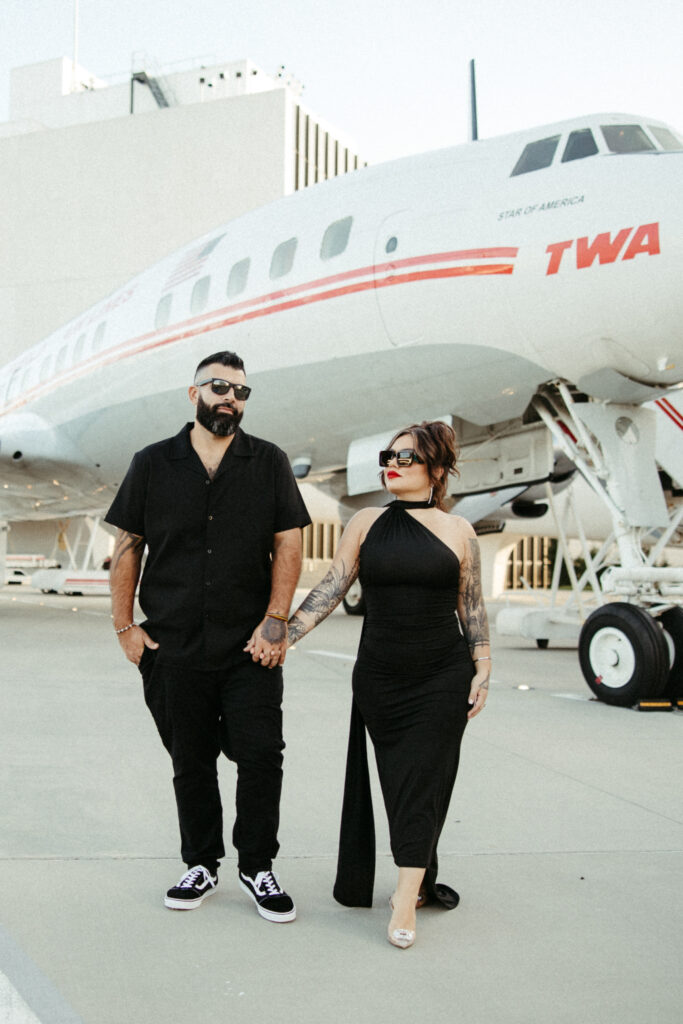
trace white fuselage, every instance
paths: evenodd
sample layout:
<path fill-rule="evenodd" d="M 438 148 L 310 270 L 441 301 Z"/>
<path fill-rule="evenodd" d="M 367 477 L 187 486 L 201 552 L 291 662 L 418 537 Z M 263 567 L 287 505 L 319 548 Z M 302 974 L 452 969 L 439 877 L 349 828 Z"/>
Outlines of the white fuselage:
<path fill-rule="evenodd" d="M 141 274 L 116 293 L 0 370 L 0 519 L 27 519 L 72 514 L 106 507 L 135 449 L 177 431 L 191 413 L 186 390 L 200 358 L 226 348 L 243 357 L 252 391 L 243 423 L 248 431 L 278 442 L 292 458 L 306 454 L 317 473 L 345 468 L 349 442 L 420 419 L 449 414 L 482 427 L 520 418 L 540 384 L 560 377 L 603 399 L 605 370 L 652 387 L 683 382 L 683 152 L 608 153 L 598 126 L 619 121 L 618 115 L 602 115 L 396 161 L 315 186 L 226 224 Z M 544 169 L 510 176 L 525 144 L 544 135 L 561 137 L 555 161 Z M 592 128 L 601 150 L 590 158 L 560 161 L 566 137 L 585 126 Z"/>

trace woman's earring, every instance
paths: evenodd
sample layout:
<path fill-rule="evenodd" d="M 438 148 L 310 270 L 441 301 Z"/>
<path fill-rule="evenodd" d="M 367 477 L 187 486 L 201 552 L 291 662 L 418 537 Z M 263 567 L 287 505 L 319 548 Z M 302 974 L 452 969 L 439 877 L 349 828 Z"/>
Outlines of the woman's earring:
<path fill-rule="evenodd" d="M 430 488 L 430 493 L 428 501 L 430 504 L 432 501 L 434 489 L 433 484 Z"/>

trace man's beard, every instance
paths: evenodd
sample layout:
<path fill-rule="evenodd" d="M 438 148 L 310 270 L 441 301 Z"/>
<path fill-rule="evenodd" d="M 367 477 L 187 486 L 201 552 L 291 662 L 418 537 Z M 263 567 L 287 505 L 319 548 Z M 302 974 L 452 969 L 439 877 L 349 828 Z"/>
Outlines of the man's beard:
<path fill-rule="evenodd" d="M 197 421 L 206 429 L 217 436 L 226 437 L 234 434 L 242 418 L 242 413 L 235 410 L 231 413 L 220 411 L 215 407 L 207 405 L 199 394 L 196 412 Z"/>

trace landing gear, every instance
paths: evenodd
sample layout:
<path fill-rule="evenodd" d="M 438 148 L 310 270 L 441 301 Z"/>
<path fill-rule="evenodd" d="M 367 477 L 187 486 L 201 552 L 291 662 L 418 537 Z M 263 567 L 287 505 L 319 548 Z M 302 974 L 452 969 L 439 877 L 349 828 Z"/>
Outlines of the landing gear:
<path fill-rule="evenodd" d="M 582 671 L 588 685 L 600 700 L 613 705 L 629 707 L 644 698 L 661 696 L 667 684 L 670 666 L 669 649 L 662 629 L 656 620 L 640 607 L 622 602 L 614 602 L 596 609 L 584 623 L 579 639 L 579 658 Z"/>
<path fill-rule="evenodd" d="M 343 601 L 343 606 L 347 614 L 351 615 L 360 616 L 364 615 L 366 609 L 365 600 L 361 585 L 356 579 L 349 589 Z"/>
<path fill-rule="evenodd" d="M 580 667 L 589 686 L 599 699 L 614 705 L 631 706 L 646 697 L 677 696 L 683 693 L 683 567 L 660 566 L 666 546 L 683 540 L 683 503 L 676 500 L 683 477 L 683 460 L 678 436 L 657 445 L 665 428 L 654 409 L 641 405 L 645 400 L 659 398 L 656 389 L 636 394 L 629 404 L 589 398 L 562 380 L 544 386 L 533 401 L 533 409 L 548 429 L 556 445 L 575 466 L 609 511 L 613 530 L 596 553 L 589 548 L 590 527 L 582 523 L 571 490 L 567 495 L 564 517 L 558 515 L 551 486 L 547 485 L 548 502 L 558 529 L 558 554 L 554 568 L 550 604 L 529 608 L 500 610 L 496 621 L 499 632 L 535 639 L 541 648 L 545 637 L 554 643 L 560 636 L 579 644 Z M 573 514 L 575 534 L 581 545 L 585 570 L 578 579 L 569 545 L 569 513 Z M 559 601 L 560 569 L 564 560 L 572 587 L 570 596 Z"/>
<path fill-rule="evenodd" d="M 671 666 L 663 695 L 672 700 L 678 700 L 683 699 L 683 608 L 675 607 L 664 612 L 659 618 L 669 650 L 669 655 Z"/>

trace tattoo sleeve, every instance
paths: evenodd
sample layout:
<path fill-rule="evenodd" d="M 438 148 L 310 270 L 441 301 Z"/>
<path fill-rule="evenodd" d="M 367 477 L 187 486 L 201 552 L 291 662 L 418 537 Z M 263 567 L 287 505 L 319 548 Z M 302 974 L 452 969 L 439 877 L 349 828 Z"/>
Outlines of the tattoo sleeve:
<path fill-rule="evenodd" d="M 481 588 L 481 566 L 479 546 L 476 538 L 470 538 L 467 556 L 462 567 L 458 608 L 458 613 L 464 634 L 474 661 L 479 656 L 482 660 L 481 664 L 490 667 L 489 650 L 489 632 L 488 621 Z"/>
<path fill-rule="evenodd" d="M 358 575 L 359 562 L 357 558 L 349 568 L 342 559 L 338 568 L 334 564 L 321 582 L 309 593 L 288 623 L 288 637 L 290 645 L 304 636 L 333 611 L 341 601 Z"/>
<path fill-rule="evenodd" d="M 145 538 L 119 529 L 117 535 L 110 570 L 110 586 L 112 601 L 112 613 L 115 626 L 123 626 L 132 621 L 135 592 L 140 574 L 145 543 Z"/>

